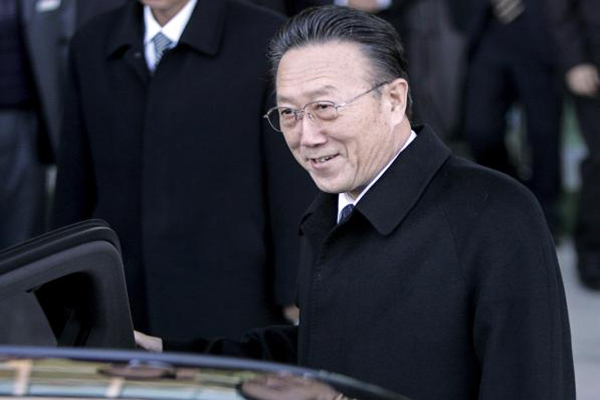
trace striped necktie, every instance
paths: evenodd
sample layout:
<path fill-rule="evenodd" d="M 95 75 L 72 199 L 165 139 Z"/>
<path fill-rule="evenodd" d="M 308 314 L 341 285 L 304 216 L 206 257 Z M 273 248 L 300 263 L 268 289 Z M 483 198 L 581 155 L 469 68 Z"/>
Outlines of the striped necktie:
<path fill-rule="evenodd" d="M 340 224 L 345 223 L 351 214 L 354 208 L 354 206 L 353 204 L 349 204 L 343 208 L 340 214 L 338 224 Z"/>
<path fill-rule="evenodd" d="M 491 0 L 493 8 L 493 12 L 496 17 L 500 22 L 504 24 L 508 24 L 512 22 L 518 18 L 525 10 L 525 5 L 523 4 L 523 0 Z"/>
<path fill-rule="evenodd" d="M 165 52 L 170 49 L 173 42 L 162 33 L 160 32 L 153 37 L 152 41 L 154 45 L 155 51 L 155 57 L 154 70 L 157 67 Z"/>

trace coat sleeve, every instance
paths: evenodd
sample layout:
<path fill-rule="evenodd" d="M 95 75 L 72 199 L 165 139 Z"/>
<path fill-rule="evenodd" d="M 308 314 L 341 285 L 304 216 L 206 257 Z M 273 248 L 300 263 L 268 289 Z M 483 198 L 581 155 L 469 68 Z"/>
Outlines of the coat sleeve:
<path fill-rule="evenodd" d="M 283 135 L 270 127 L 267 120 L 263 118 L 263 149 L 265 156 L 265 170 L 267 186 L 268 209 L 272 235 L 274 266 L 274 293 L 277 304 L 282 306 L 294 304 L 296 297 L 296 278 L 300 241 L 298 233 L 298 228 L 301 217 L 316 193 L 316 188 L 308 173 L 300 167 L 287 147 Z M 264 112 L 274 104 L 273 96 L 268 96 Z"/>
<path fill-rule="evenodd" d="M 583 21 L 581 15 L 581 2 L 577 0 L 544 0 L 552 29 L 551 30 L 557 43 L 559 51 L 559 58 L 562 65 L 567 70 L 579 64 L 591 61 L 586 53 L 586 41 Z"/>
<path fill-rule="evenodd" d="M 190 352 L 217 355 L 230 356 L 235 357 L 269 361 L 290 364 L 297 364 L 297 346 L 298 326 L 273 326 L 266 328 L 258 329 L 248 332 L 240 341 L 222 338 L 217 338 L 209 339 L 201 338 L 188 342 L 182 342 L 164 341 L 164 351 Z"/>
<path fill-rule="evenodd" d="M 56 228 L 87 219 L 92 217 L 96 201 L 96 186 L 93 170 L 91 150 L 84 122 L 77 72 L 73 48 L 69 55 L 68 75 L 66 84 L 65 103 L 57 167 L 57 179 L 52 216 L 52 227 Z"/>
<path fill-rule="evenodd" d="M 469 236 L 470 246 L 467 277 L 473 289 L 473 337 L 475 353 L 481 367 L 480 400 L 516 398 L 555 400 L 575 399 L 574 376 L 570 332 L 565 295 L 554 245 L 541 210 L 533 196 L 522 187 L 514 185 L 498 188 L 504 193 L 488 194 L 483 202 L 478 222 Z"/>

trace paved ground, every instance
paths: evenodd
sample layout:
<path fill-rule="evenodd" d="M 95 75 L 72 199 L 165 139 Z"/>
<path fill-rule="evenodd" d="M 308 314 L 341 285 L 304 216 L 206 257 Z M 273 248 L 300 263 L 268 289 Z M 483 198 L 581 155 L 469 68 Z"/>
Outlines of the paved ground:
<path fill-rule="evenodd" d="M 566 240 L 558 249 L 558 255 L 563 277 L 567 299 L 570 317 L 574 358 L 578 400 L 600 400 L 600 291 L 591 291 L 584 288 L 579 284 L 575 270 L 576 256 L 571 240 Z"/>

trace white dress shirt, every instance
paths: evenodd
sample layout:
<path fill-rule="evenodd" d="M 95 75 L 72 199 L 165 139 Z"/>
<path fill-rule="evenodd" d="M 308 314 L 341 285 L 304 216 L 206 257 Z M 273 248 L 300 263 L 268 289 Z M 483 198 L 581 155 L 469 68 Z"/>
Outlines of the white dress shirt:
<path fill-rule="evenodd" d="M 379 11 L 389 8 L 391 6 L 392 0 L 377 0 Z M 334 3 L 335 5 L 344 6 L 348 6 L 348 0 L 335 0 Z"/>
<path fill-rule="evenodd" d="M 415 132 L 411 130 L 411 134 L 403 146 L 399 151 L 392 159 L 379 173 L 355 199 L 348 193 L 340 193 L 338 196 L 338 214 L 337 221 L 338 224 L 341 218 L 341 212 L 343 208 L 350 204 L 355 205 L 360 201 L 368 191 L 393 163 L 402 151 L 404 151 L 408 146 L 417 136 Z"/>
<path fill-rule="evenodd" d="M 187 4 L 170 20 L 162 27 L 156 20 L 149 6 L 144 5 L 144 14 L 145 32 L 144 41 L 145 57 L 148 67 L 152 72 L 155 68 L 155 48 L 152 40 L 156 34 L 160 32 L 168 38 L 172 42 L 170 48 L 172 48 L 176 46 L 184 30 L 188 23 L 197 1 L 198 0 L 189 0 Z"/>

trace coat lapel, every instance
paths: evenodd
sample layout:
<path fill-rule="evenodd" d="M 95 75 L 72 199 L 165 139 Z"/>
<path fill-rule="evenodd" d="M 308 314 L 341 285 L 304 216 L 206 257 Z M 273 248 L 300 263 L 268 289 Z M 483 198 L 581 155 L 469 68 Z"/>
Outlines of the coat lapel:
<path fill-rule="evenodd" d="M 178 45 L 186 45 L 194 49 L 199 52 L 209 55 L 216 55 L 219 50 L 224 31 L 228 2 L 223 0 L 218 1 L 210 0 L 198 0 L 189 22 L 182 34 Z"/>
<path fill-rule="evenodd" d="M 320 192 L 315 199 L 303 217 L 300 224 L 300 235 L 307 237 L 313 249 L 318 249 L 324 241 L 329 233 L 336 225 L 337 207 L 337 195 Z"/>
<path fill-rule="evenodd" d="M 413 127 L 418 136 L 413 143 L 399 155 L 397 159 L 357 205 L 355 210 L 363 215 L 381 235 L 388 235 L 400 224 L 417 202 L 441 166 L 445 163 L 451 152 L 429 127 L 423 126 Z M 306 235 L 314 249 L 319 248 L 336 224 L 337 208 L 337 195 L 333 194 L 319 193 L 302 219 L 300 227 L 300 235 Z"/>
<path fill-rule="evenodd" d="M 417 137 L 413 143 L 402 152 L 381 178 L 373 186 L 365 196 L 357 205 L 356 210 L 365 216 L 380 234 L 388 235 L 397 227 L 408 214 L 417 202 L 439 169 L 445 162 L 450 155 L 450 151 L 428 126 L 414 127 Z"/>

